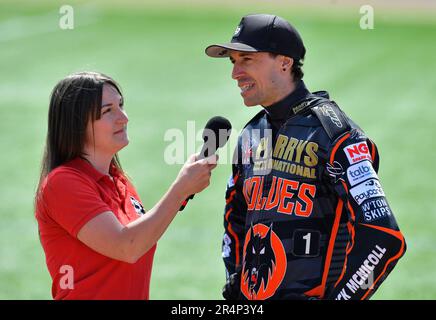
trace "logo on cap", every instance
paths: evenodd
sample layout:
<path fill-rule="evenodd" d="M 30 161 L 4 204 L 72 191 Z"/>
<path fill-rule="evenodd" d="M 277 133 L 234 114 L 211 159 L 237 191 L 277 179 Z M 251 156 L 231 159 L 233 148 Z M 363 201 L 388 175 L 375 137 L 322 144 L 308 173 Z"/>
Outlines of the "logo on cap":
<path fill-rule="evenodd" d="M 235 37 L 239 35 L 242 29 L 242 25 L 238 25 L 234 33 L 233 37 Z"/>

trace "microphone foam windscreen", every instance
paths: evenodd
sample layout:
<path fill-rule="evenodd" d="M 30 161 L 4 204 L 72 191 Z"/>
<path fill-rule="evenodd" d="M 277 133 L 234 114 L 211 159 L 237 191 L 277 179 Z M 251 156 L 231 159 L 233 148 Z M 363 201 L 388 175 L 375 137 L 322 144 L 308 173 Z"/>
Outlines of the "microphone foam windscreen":
<path fill-rule="evenodd" d="M 203 140 L 207 143 L 209 133 L 211 132 L 215 135 L 216 149 L 223 147 L 226 143 L 229 138 L 231 129 L 232 128 L 231 124 L 228 119 L 220 116 L 215 116 L 208 121 L 204 129 L 203 134 Z M 223 132 L 225 133 L 224 137 L 223 137 Z"/>

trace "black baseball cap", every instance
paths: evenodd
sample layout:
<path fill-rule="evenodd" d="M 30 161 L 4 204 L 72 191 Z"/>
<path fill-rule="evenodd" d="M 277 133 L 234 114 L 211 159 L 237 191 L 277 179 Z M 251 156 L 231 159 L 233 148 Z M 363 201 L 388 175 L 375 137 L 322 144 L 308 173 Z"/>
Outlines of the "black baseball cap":
<path fill-rule="evenodd" d="M 301 37 L 295 28 L 288 22 L 284 19 L 278 16 L 266 14 L 257 14 L 253 15 L 248 15 L 243 17 L 235 31 L 230 43 L 209 45 L 205 50 L 207 55 L 213 57 L 229 57 L 229 50 L 233 50 L 245 52 L 269 52 L 287 56 L 297 60 L 303 59 L 306 51 Z"/>

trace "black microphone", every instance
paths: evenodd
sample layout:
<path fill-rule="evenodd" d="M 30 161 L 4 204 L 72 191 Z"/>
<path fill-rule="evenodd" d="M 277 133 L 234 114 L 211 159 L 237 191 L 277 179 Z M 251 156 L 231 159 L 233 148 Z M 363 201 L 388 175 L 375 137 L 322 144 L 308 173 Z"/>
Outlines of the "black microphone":
<path fill-rule="evenodd" d="M 227 142 L 230 136 L 232 127 L 230 122 L 226 118 L 219 116 L 215 116 L 207 122 L 203 131 L 202 137 L 204 142 L 201 150 L 197 160 L 203 159 L 208 157 L 211 155 L 216 153 L 217 149 L 223 147 Z M 183 211 L 185 207 L 190 199 L 193 199 L 194 195 L 191 195 L 184 201 L 179 211 Z"/>

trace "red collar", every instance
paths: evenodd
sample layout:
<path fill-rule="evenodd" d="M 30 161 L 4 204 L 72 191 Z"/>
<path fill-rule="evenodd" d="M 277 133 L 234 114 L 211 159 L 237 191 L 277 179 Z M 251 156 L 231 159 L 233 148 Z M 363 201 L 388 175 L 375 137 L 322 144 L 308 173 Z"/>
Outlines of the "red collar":
<path fill-rule="evenodd" d="M 71 166 L 69 167 L 75 168 L 83 172 L 91 177 L 96 181 L 98 181 L 108 175 L 102 173 L 93 167 L 91 163 L 85 159 L 81 158 L 82 157 L 78 157 L 66 163 L 66 166 Z M 122 172 L 113 164 L 112 163 L 109 171 L 111 175 L 115 179 L 122 178 L 123 176 Z"/>

